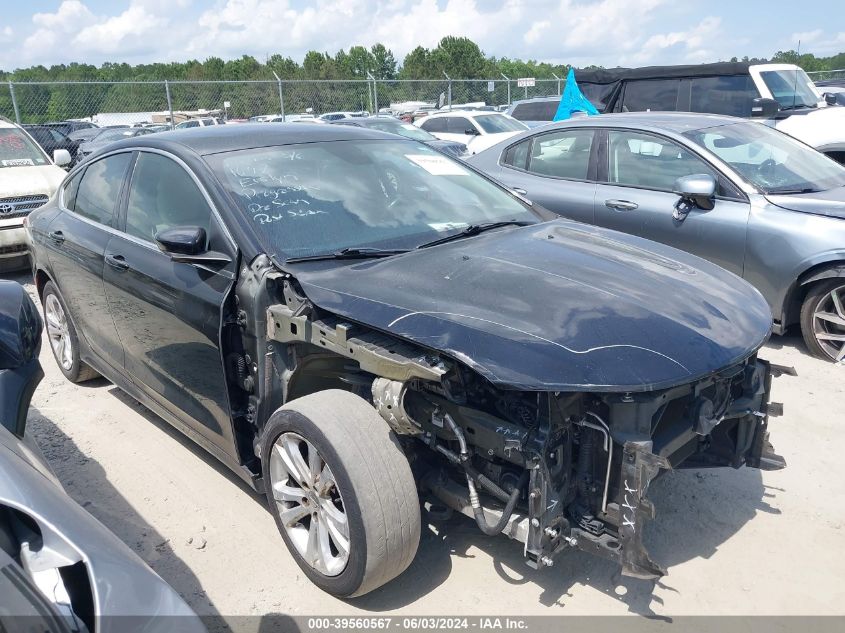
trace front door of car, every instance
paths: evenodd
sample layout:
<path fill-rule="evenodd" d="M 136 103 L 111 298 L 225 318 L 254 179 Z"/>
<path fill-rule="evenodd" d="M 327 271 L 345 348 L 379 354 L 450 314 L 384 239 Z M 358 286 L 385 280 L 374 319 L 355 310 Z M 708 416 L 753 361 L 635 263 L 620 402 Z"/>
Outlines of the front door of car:
<path fill-rule="evenodd" d="M 594 204 L 596 188 L 593 157 L 595 133 L 593 129 L 577 128 L 566 128 L 549 132 L 536 134 L 506 149 L 503 154 L 498 179 L 508 187 L 558 215 L 589 223 L 594 222 Z"/>
<path fill-rule="evenodd" d="M 119 372 L 123 366 L 123 348 L 108 308 L 103 282 L 104 252 L 117 223 L 117 208 L 126 173 L 131 161 L 132 152 L 122 152 L 94 161 L 68 181 L 61 192 L 60 205 L 64 209 L 49 223 L 47 236 L 44 241 L 56 285 L 70 313 L 70 318 L 93 352 Z"/>
<path fill-rule="evenodd" d="M 167 155 L 141 151 L 134 165 L 126 196 L 122 231 L 112 237 L 106 248 L 104 282 L 111 313 L 125 348 L 125 370 L 148 396 L 225 452 L 236 457 L 221 348 L 222 310 L 235 279 L 236 251 L 212 212 L 207 198 L 188 170 Z M 176 227 L 202 227 L 206 232 L 209 250 L 224 252 L 232 258 L 228 264 L 212 264 L 175 262 L 157 247 L 154 237 L 161 230 Z"/>
<path fill-rule="evenodd" d="M 599 166 L 599 183 L 596 191 L 595 224 L 663 243 L 705 258 L 742 277 L 743 271 L 747 228 L 750 206 L 743 194 L 703 159 L 672 140 L 660 136 L 627 130 L 608 130 L 604 155 Z M 706 210 L 694 207 L 683 220 L 674 219 L 673 210 L 680 197 L 674 192 L 677 178 L 695 174 L 710 174 L 717 180 L 717 192 L 714 209 Z"/>

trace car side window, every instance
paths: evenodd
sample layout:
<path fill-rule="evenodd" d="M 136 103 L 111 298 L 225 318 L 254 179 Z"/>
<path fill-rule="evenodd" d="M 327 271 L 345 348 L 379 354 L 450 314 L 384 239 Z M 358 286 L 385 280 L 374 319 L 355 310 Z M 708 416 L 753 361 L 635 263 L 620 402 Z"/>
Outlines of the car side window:
<path fill-rule="evenodd" d="M 466 134 L 466 131 L 470 129 L 475 130 L 475 126 L 466 118 L 462 117 L 447 117 L 445 119 L 447 126 L 446 132 L 453 134 Z"/>
<path fill-rule="evenodd" d="M 739 76 L 701 77 L 691 79 L 690 111 L 744 117 L 750 116 L 753 98 L 760 97 L 752 79 L 748 74 Z"/>
<path fill-rule="evenodd" d="M 211 218 L 211 211 L 200 189 L 185 169 L 170 158 L 157 154 L 142 151 L 138 157 L 129 189 L 125 232 L 130 235 L 153 243 L 156 233 L 166 229 L 180 226 L 201 227 L 209 233 Z"/>
<path fill-rule="evenodd" d="M 680 79 L 661 79 L 657 80 L 632 80 L 625 83 L 622 109 L 629 112 L 648 111 L 676 111 L 680 83 Z"/>
<path fill-rule="evenodd" d="M 444 117 L 439 118 L 430 118 L 425 120 L 421 125 L 422 129 L 423 129 L 429 132 L 437 132 L 441 133 L 446 132 L 446 123 L 447 119 Z"/>
<path fill-rule="evenodd" d="M 64 207 L 72 211 L 75 210 L 75 204 L 79 186 L 84 170 L 83 170 L 68 181 L 63 190 L 62 196 L 62 200 Z"/>
<path fill-rule="evenodd" d="M 74 212 L 81 216 L 107 226 L 114 226 L 114 216 L 116 204 L 127 168 L 131 158 L 131 153 L 125 152 L 98 160 L 87 167 L 79 185 L 74 206 Z"/>
<path fill-rule="evenodd" d="M 535 136 L 531 149 L 531 154 L 528 160 L 528 171 L 539 175 L 578 180 L 587 180 L 593 137 L 593 130 L 575 129 L 577 130 L 565 130 Z"/>
<path fill-rule="evenodd" d="M 717 174 L 700 158 L 679 145 L 667 139 L 637 132 L 617 131 L 609 131 L 608 182 L 615 184 L 669 191 L 674 191 L 676 180 L 683 176 L 706 173 L 718 178 Z"/>
<path fill-rule="evenodd" d="M 511 166 L 520 169 L 525 169 L 526 167 L 531 139 L 529 138 L 508 148 L 505 152 L 502 160 L 503 164 Z"/>

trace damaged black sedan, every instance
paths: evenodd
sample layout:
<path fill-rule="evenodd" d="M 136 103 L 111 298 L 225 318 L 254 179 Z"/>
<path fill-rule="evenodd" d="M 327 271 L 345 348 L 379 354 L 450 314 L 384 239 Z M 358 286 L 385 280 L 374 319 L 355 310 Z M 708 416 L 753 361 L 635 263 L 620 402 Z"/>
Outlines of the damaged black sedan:
<path fill-rule="evenodd" d="M 770 332 L 771 314 L 760 294 L 738 278 L 705 261 L 645 240 L 551 216 L 464 165 L 419 143 L 370 130 L 337 126 L 256 126 L 169 133 L 119 142 L 70 173 L 56 198 L 30 216 L 28 230 L 50 343 L 62 373 L 76 383 L 102 374 L 195 440 L 266 496 L 282 536 L 301 568 L 321 588 L 340 597 L 362 595 L 391 580 L 410 565 L 419 543 L 421 494 L 473 518 L 485 534 L 502 533 L 523 543 L 528 565 L 546 567 L 571 547 L 619 561 L 625 574 L 655 578 L 665 572 L 642 547 L 642 523 L 655 514 L 646 489 L 661 469 L 717 466 L 775 468 L 784 465 L 768 443 L 769 390 L 775 368 L 756 356 Z"/>

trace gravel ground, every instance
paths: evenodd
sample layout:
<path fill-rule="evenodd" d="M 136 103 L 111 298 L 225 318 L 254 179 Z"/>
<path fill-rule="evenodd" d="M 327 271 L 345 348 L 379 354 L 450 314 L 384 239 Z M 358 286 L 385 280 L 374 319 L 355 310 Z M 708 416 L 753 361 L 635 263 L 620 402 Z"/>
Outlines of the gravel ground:
<path fill-rule="evenodd" d="M 45 339 L 41 359 L 46 375 L 32 402 L 30 428 L 70 495 L 129 545 L 201 614 L 221 615 L 282 613 L 294 615 L 376 614 L 507 615 L 644 614 L 660 616 L 703 614 L 845 614 L 845 465 L 838 439 L 845 422 L 845 368 L 809 358 L 798 336 L 774 337 L 760 356 L 777 363 L 795 366 L 800 376 L 776 378 L 772 398 L 785 404 L 785 416 L 771 420 L 772 444 L 787 459 L 788 469 L 776 472 L 727 469 L 671 472 L 653 483 L 650 494 L 658 513 L 645 538 L 654 559 L 669 567 L 669 575 L 657 583 L 617 578 L 614 564 L 577 552 L 559 558 L 554 568 L 536 572 L 523 564 L 521 544 L 499 537 L 485 537 L 464 517 L 425 526 L 417 556 L 411 567 L 390 585 L 356 600 L 340 601 L 311 586 L 288 554 L 263 501 L 218 462 L 116 387 L 101 379 L 79 386 L 67 382 L 58 371 Z M 15 277 L 31 289 L 27 276 Z"/>

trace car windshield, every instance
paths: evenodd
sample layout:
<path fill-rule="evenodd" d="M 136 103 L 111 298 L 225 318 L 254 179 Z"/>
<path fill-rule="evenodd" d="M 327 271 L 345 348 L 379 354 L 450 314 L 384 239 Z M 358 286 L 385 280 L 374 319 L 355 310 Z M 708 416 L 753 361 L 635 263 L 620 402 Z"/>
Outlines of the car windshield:
<path fill-rule="evenodd" d="M 490 134 L 512 132 L 520 132 L 529 128 L 520 122 L 501 114 L 491 114 L 489 115 L 483 115 L 474 117 L 475 122 L 481 127 L 484 132 Z"/>
<path fill-rule="evenodd" d="M 396 120 L 384 118 L 380 119 L 374 118 L 367 120 L 367 127 L 394 134 L 415 140 L 426 141 L 435 140 L 434 136 L 419 127 Z"/>
<path fill-rule="evenodd" d="M 478 224 L 501 221 L 531 222 L 540 220 L 528 205 L 464 166 L 423 144 L 408 139 L 322 142 L 243 150 L 213 155 L 206 158 L 271 256 L 284 259 L 336 252 L 346 248 L 409 249 Z"/>
<path fill-rule="evenodd" d="M 729 165 L 749 182 L 765 193 L 798 193 L 822 191 L 845 185 L 845 168 L 822 154 L 784 134 L 757 122 L 741 122 L 733 124 L 685 132 L 685 136 L 714 154 Z"/>
<path fill-rule="evenodd" d="M 782 109 L 791 109 L 803 107 L 817 107 L 820 100 L 811 81 L 803 69 L 795 68 L 796 69 L 763 71 L 760 74 L 764 82 Z"/>
<path fill-rule="evenodd" d="M 23 132 L 14 128 L 1 128 L 0 133 L 0 168 L 23 166 L 45 165 L 50 163 L 43 151 Z"/>

